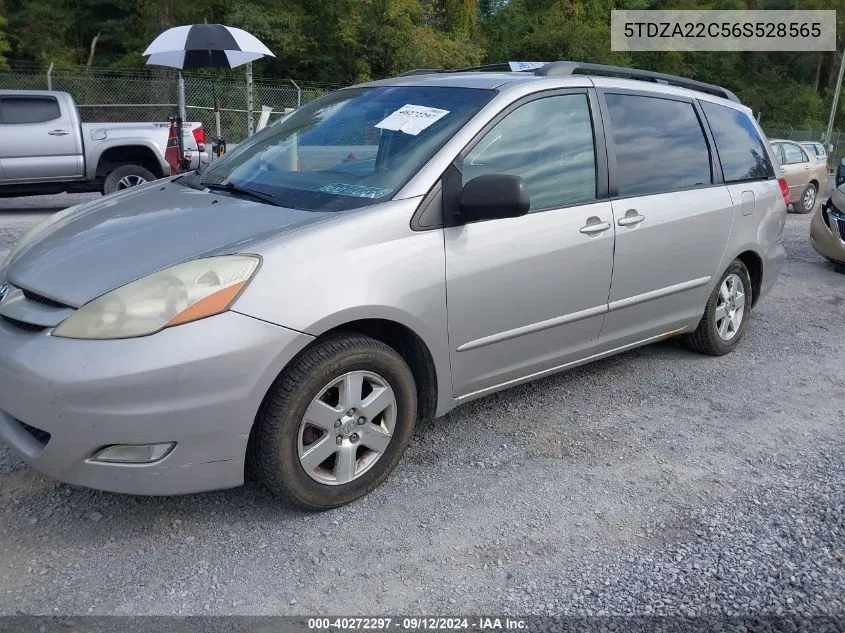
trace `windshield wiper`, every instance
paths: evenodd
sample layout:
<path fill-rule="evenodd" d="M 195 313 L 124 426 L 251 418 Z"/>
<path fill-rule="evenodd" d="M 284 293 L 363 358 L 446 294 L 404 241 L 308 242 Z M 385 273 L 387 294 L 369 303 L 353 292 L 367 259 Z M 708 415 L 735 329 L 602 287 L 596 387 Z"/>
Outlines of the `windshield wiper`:
<path fill-rule="evenodd" d="M 273 195 L 241 187 L 231 182 L 216 184 L 200 183 L 205 187 L 211 190 L 225 191 L 229 193 L 247 195 L 261 202 L 278 206 L 282 206 L 274 200 Z"/>

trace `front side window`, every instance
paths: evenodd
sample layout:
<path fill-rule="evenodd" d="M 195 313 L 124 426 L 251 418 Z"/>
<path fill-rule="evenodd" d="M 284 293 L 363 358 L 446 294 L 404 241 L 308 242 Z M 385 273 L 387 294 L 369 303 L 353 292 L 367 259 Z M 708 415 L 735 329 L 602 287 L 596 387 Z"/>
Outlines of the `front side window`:
<path fill-rule="evenodd" d="M 784 164 L 795 164 L 809 161 L 808 157 L 802 149 L 798 145 L 791 143 L 783 143 L 782 147 L 784 159 Z"/>
<path fill-rule="evenodd" d="M 47 122 L 61 118 L 61 112 L 57 100 L 51 97 L 7 96 L 0 99 L 0 124 L 31 124 Z"/>
<path fill-rule="evenodd" d="M 532 210 L 563 206 L 591 201 L 596 198 L 596 172 L 595 147 L 589 105 L 585 94 L 572 94 L 547 97 L 528 102 L 509 113 L 482 137 L 463 160 L 463 183 L 483 174 L 505 174 L 521 176 L 526 182 Z"/>
<path fill-rule="evenodd" d="M 314 211 L 335 211 L 364 206 L 390 199 L 496 92 L 488 90 L 448 87 L 388 86 L 339 90 L 306 105 L 284 120 L 267 128 L 210 165 L 201 175 L 200 184 L 207 186 L 230 186 L 255 192 L 281 206 Z"/>
<path fill-rule="evenodd" d="M 725 182 L 729 183 L 771 178 L 776 174 L 763 141 L 748 114 L 733 108 L 706 101 L 700 101 L 708 123 L 712 132 L 721 164 Z M 781 160 L 778 150 L 774 148 L 778 160 Z"/>
<path fill-rule="evenodd" d="M 694 108 L 691 103 L 647 96 L 620 94 L 605 94 L 615 148 L 618 195 L 622 197 L 652 194 L 711 184 L 710 156 L 704 134 Z"/>

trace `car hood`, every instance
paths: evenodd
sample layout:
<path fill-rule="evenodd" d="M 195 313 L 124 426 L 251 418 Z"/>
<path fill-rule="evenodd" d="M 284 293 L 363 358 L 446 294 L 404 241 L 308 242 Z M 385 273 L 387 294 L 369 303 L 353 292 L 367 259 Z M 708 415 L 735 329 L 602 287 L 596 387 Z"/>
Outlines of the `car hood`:
<path fill-rule="evenodd" d="M 195 190 L 175 183 L 158 182 L 143 186 L 87 204 L 49 224 L 39 232 L 12 258 L 7 271 L 7 280 L 16 286 L 69 306 L 78 307 L 120 286 L 176 264 L 201 257 L 246 252 L 252 244 L 301 227 L 330 219 L 334 214 L 288 209 L 224 195 Z"/>

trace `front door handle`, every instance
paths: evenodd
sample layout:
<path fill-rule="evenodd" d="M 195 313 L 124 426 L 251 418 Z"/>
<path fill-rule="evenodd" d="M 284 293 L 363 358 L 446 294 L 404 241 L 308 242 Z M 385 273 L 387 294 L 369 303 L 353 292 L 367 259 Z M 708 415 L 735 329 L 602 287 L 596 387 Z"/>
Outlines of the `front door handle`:
<path fill-rule="evenodd" d="M 58 130 L 53 130 L 47 133 L 50 135 L 53 136 L 63 136 L 68 134 L 69 132 L 65 130 L 57 129 Z"/>
<path fill-rule="evenodd" d="M 594 223 L 589 223 L 585 226 L 581 227 L 580 232 L 584 234 L 591 235 L 603 232 L 611 228 L 611 223 L 606 221 L 599 221 Z M 598 220 L 598 218 L 589 218 L 592 219 Z"/>

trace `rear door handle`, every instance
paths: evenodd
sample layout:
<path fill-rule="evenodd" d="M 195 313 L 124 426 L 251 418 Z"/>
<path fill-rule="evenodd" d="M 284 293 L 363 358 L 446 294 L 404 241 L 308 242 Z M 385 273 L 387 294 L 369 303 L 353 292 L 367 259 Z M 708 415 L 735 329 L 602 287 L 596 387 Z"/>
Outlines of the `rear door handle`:
<path fill-rule="evenodd" d="M 53 130 L 47 133 L 50 135 L 53 136 L 63 136 L 68 134 L 69 132 L 65 130 L 57 129 L 58 130 Z"/>
<path fill-rule="evenodd" d="M 632 226 L 638 224 L 644 220 L 645 216 L 637 214 L 635 215 L 627 215 L 619 219 L 617 223 L 620 226 Z"/>
<path fill-rule="evenodd" d="M 580 228 L 580 232 L 584 234 L 590 235 L 600 233 L 605 231 L 611 228 L 611 223 L 606 221 L 602 222 L 601 221 L 592 224 L 588 224 Z"/>

